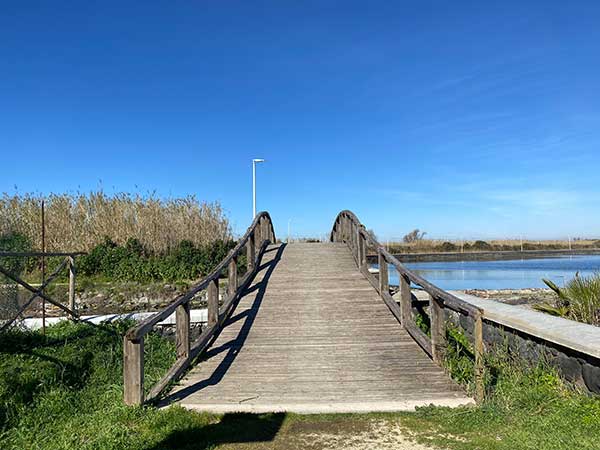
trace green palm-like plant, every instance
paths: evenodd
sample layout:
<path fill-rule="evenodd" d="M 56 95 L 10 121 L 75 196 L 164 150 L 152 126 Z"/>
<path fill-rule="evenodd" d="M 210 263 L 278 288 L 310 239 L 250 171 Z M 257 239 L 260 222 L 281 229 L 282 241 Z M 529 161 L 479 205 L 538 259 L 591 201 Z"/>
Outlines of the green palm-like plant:
<path fill-rule="evenodd" d="M 557 299 L 554 304 L 544 303 L 534 306 L 536 310 L 582 322 L 600 326 L 600 273 L 587 277 L 581 277 L 577 272 L 574 278 L 567 282 L 564 288 L 559 288 L 556 284 L 549 280 L 543 279 L 544 283 L 557 294 Z"/>

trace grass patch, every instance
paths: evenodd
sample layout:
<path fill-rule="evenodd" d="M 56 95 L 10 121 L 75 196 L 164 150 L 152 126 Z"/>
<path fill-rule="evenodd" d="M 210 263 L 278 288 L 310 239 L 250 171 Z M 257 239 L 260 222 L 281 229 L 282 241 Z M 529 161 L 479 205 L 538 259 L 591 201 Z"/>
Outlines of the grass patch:
<path fill-rule="evenodd" d="M 475 408 L 459 408 L 455 409 L 434 407 L 420 408 L 416 413 L 404 415 L 402 422 L 419 441 L 457 450 L 486 449 L 597 449 L 600 441 L 600 400 L 577 391 L 567 384 L 552 370 L 542 366 L 526 368 L 514 362 L 503 361 L 502 367 L 495 366 L 496 374 L 491 391 L 485 403 Z"/>

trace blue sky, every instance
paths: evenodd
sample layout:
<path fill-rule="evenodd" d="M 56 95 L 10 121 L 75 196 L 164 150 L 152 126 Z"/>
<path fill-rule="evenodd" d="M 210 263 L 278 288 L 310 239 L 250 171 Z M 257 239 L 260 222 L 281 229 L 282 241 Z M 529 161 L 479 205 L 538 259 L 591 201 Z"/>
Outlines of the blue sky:
<path fill-rule="evenodd" d="M 327 233 L 338 211 L 349 207 L 383 239 L 399 237 L 416 226 L 437 237 L 529 237 L 600 236 L 600 3 L 595 1 L 415 2 L 231 2 L 22 2 L 1 2 L 0 25 L 0 147 L 2 167 L 0 191 L 41 192 L 85 191 L 101 187 L 106 191 L 155 191 L 163 197 L 195 194 L 201 199 L 221 201 L 238 233 L 251 221 L 251 158 L 262 157 L 269 161 L 259 167 L 259 209 L 268 209 L 275 219 L 276 231 L 283 236 L 290 218 L 293 234 L 312 235 Z"/>

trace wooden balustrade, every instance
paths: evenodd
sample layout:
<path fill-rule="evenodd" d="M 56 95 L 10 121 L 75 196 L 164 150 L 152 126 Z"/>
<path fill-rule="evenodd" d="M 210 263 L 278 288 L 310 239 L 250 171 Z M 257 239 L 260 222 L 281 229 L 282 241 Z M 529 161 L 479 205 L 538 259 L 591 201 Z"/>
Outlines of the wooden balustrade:
<path fill-rule="evenodd" d="M 275 235 L 271 219 L 267 212 L 262 212 L 257 215 L 245 234 L 215 269 L 187 292 L 179 296 L 167 307 L 128 330 L 124 338 L 124 374 L 124 402 L 129 405 L 138 405 L 157 398 L 170 383 L 182 375 L 194 358 L 204 350 L 221 327 L 244 290 L 248 287 L 258 268 L 260 258 L 267 245 L 275 242 Z M 156 324 L 174 313 L 176 317 L 176 348 L 177 360 L 164 376 L 145 395 L 144 380 L 144 338 Z M 190 301 L 203 290 L 207 290 L 208 323 L 196 341 L 191 342 Z M 229 283 L 221 306 L 219 308 L 219 280 L 226 269 Z M 245 252 L 248 264 L 246 272 L 240 279 L 238 272 L 238 257 Z"/>
<path fill-rule="evenodd" d="M 472 319 L 474 324 L 473 334 L 475 394 L 477 400 L 482 402 L 484 395 L 484 371 L 483 310 L 472 305 L 442 290 L 408 269 L 373 238 L 352 211 L 345 210 L 338 214 L 329 239 L 333 242 L 344 242 L 348 244 L 359 269 L 371 283 L 386 304 L 401 324 L 412 337 L 437 364 L 442 365 L 447 344 L 446 337 L 446 328 L 447 322 L 446 309 L 465 315 Z M 423 332 L 416 324 L 412 313 L 413 295 L 410 288 L 412 283 L 429 294 L 430 336 Z M 400 306 L 389 293 L 389 264 L 398 271 L 399 279 Z M 369 272 L 366 255 L 367 246 L 373 247 L 378 257 L 379 275 L 375 276 Z M 352 236 L 349 240 L 346 236 Z"/>

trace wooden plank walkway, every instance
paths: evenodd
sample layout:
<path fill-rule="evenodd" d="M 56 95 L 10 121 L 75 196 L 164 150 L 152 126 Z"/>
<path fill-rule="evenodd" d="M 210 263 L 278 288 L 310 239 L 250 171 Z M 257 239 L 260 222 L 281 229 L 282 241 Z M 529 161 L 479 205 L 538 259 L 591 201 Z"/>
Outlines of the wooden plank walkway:
<path fill-rule="evenodd" d="M 420 348 L 403 329 L 369 283 L 357 269 L 348 247 L 343 244 L 292 244 L 270 246 L 263 258 L 260 271 L 219 335 L 200 361 L 172 391 L 166 400 L 191 409 L 216 412 L 257 412 L 286 411 L 304 413 L 386 411 L 410 410 L 417 406 L 430 404 L 454 406 L 473 402 Z"/>

